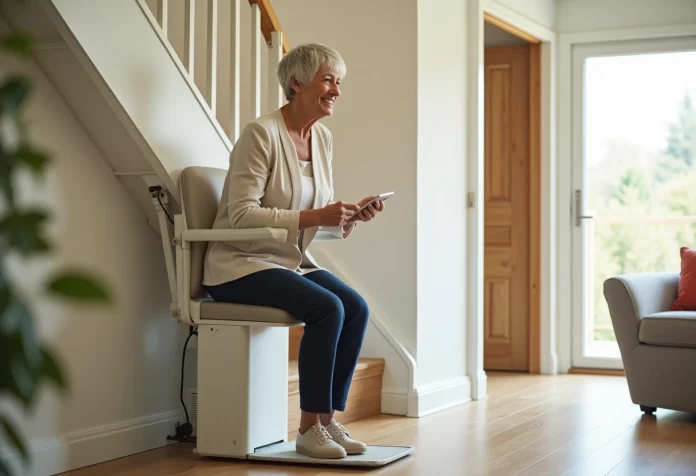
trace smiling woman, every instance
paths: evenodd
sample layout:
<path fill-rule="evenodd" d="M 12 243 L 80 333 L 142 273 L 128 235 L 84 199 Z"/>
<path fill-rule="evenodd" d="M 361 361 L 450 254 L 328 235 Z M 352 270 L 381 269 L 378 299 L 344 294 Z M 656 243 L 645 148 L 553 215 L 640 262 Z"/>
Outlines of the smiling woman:
<path fill-rule="evenodd" d="M 345 239 L 352 233 L 357 221 L 368 222 L 384 209 L 384 202 L 378 201 L 360 210 L 374 198 L 366 197 L 356 203 L 334 202 L 332 170 L 333 139 L 330 131 L 317 121 L 333 114 L 347 66 L 337 51 L 323 45 L 307 44 L 292 49 L 280 62 L 277 75 L 289 104 L 251 122 L 245 127 L 230 156 L 230 164 L 213 228 L 282 228 L 287 230 L 287 240 L 281 243 L 265 241 L 217 242 L 209 244 L 204 269 L 204 286 L 215 301 L 279 308 L 305 324 L 298 360 L 301 420 L 296 443 L 297 451 L 313 457 L 338 458 L 366 451 L 366 445 L 352 438 L 343 426 L 334 419 L 334 411 L 344 411 L 353 373 L 361 350 L 369 315 L 368 305 L 359 294 L 315 263 L 307 249 L 320 227 L 334 227 L 336 235 Z"/>

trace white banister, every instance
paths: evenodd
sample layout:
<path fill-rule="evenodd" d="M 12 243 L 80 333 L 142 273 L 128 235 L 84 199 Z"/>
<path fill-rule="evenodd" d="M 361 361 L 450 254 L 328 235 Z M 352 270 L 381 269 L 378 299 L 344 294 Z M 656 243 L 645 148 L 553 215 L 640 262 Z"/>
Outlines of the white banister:
<path fill-rule="evenodd" d="M 241 16 L 241 0 L 231 0 L 230 51 L 230 85 L 231 89 L 230 102 L 230 138 L 233 143 L 237 141 L 240 131 L 240 84 L 241 32 L 240 22 Z"/>
<path fill-rule="evenodd" d="M 217 107 L 217 83 L 218 43 L 217 39 L 218 31 L 218 0 L 208 0 L 207 31 L 207 60 L 208 102 L 213 115 L 216 115 Z"/>
<path fill-rule="evenodd" d="M 251 15 L 250 36 L 242 37 L 241 19 L 244 0 L 179 0 L 179 8 L 184 7 L 183 16 L 177 22 L 169 21 L 170 8 L 177 5 L 170 0 L 136 0 L 148 4 L 152 14 L 150 21 L 158 24 L 165 39 L 183 39 L 183 51 L 179 58 L 191 82 L 197 89 L 201 103 L 206 103 L 211 117 L 218 121 L 220 127 L 226 134 L 232 144 L 238 140 L 242 126 L 241 98 L 250 97 L 251 119 L 257 118 L 265 112 L 262 104 L 270 111 L 282 107 L 285 102 L 284 93 L 277 79 L 277 68 L 283 56 L 290 48 L 269 0 L 248 0 Z M 241 47 L 247 48 L 249 38 L 251 42 L 250 72 L 242 71 L 241 58 Z M 262 65 L 263 47 L 268 47 L 268 72 Z M 217 41 L 221 31 L 230 33 L 229 43 Z M 229 77 L 225 66 L 225 72 L 218 71 L 220 64 L 225 64 L 227 57 L 230 62 Z M 205 70 L 196 72 L 196 59 L 201 67 L 205 57 Z M 206 2 L 206 14 L 196 8 L 202 8 L 200 1 Z M 229 90 L 229 98 L 222 99 L 225 95 L 221 87 Z M 228 4 L 230 8 L 229 17 L 225 9 Z M 205 35 L 196 34 L 198 30 L 205 31 Z M 251 82 L 242 81 L 242 75 Z M 205 74 L 205 79 L 197 77 Z"/>
<path fill-rule="evenodd" d="M 165 36 L 167 36 L 168 20 L 169 0 L 157 0 L 156 9 L 156 17 L 159 24 Z"/>
<path fill-rule="evenodd" d="M 251 44 L 251 85 L 252 117 L 255 119 L 261 115 L 261 35 L 261 13 L 258 4 L 251 4 L 252 19 L 251 26 L 252 37 Z"/>
<path fill-rule="evenodd" d="M 269 49 L 268 87 L 269 85 L 268 106 L 270 112 L 283 106 L 283 92 L 276 76 L 276 72 L 283 55 L 283 32 L 279 31 L 272 31 Z"/>
<path fill-rule="evenodd" d="M 185 0 L 184 38 L 184 64 L 192 80 L 195 78 L 194 46 L 195 36 L 195 0 Z"/>

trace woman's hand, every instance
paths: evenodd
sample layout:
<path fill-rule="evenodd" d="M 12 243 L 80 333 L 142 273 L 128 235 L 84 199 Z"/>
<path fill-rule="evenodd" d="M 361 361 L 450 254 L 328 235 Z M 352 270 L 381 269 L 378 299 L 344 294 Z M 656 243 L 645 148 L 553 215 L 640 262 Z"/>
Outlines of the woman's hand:
<path fill-rule="evenodd" d="M 353 223 L 359 221 L 367 222 L 373 219 L 377 214 L 379 212 L 383 211 L 385 206 L 384 201 L 378 200 L 371 204 L 364 210 L 352 218 L 348 223 Z M 368 196 L 359 201 L 357 205 L 359 209 L 376 198 L 372 196 Z"/>
<path fill-rule="evenodd" d="M 312 212 L 316 214 L 316 226 L 343 226 L 349 224 L 355 213 L 359 210 L 360 206 L 339 201 L 317 210 L 312 210 Z"/>

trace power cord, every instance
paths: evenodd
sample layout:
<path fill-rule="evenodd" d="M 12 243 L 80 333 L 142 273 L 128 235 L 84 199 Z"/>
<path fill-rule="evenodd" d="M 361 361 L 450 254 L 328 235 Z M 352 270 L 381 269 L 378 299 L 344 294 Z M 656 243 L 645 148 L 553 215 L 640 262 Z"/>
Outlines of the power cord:
<path fill-rule="evenodd" d="M 189 333 L 185 342 L 182 354 L 180 393 L 180 400 L 185 412 L 186 418 L 186 423 L 180 425 L 177 424 L 174 435 L 169 435 L 166 439 L 181 442 L 196 442 L 196 437 L 191 436 L 193 432 L 193 428 L 190 420 L 189 415 L 183 396 L 184 373 L 185 369 L 185 359 L 187 346 L 190 339 L 193 335 L 198 335 L 197 328 L 191 327 Z"/>
<path fill-rule="evenodd" d="M 164 206 L 161 200 L 160 193 L 162 191 L 162 187 L 160 186 L 150 186 L 149 190 L 153 197 L 157 199 L 161 208 L 163 209 L 169 220 L 173 225 L 174 221 L 167 209 Z"/>

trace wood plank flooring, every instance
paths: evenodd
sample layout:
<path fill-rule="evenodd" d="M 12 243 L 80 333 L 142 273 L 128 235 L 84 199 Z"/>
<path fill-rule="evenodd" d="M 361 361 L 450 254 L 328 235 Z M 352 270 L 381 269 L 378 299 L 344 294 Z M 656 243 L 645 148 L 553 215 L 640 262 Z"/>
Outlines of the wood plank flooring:
<path fill-rule="evenodd" d="M 311 475 L 355 474 L 394 475 L 522 475 L 526 476 L 557 475 L 629 475 L 633 476 L 650 475 L 670 476 L 696 475 L 696 415 L 658 409 L 656 416 L 644 416 L 630 400 L 625 378 L 617 376 L 576 375 L 546 376 L 489 372 L 489 396 L 484 400 L 468 403 L 418 419 L 380 415 L 348 424 L 354 436 L 373 444 L 413 445 L 415 449 L 412 455 L 390 465 L 370 471 L 316 466 L 280 465 L 200 458 L 192 453 L 193 444 L 177 444 L 68 473 L 69 476 L 132 476 Z"/>

